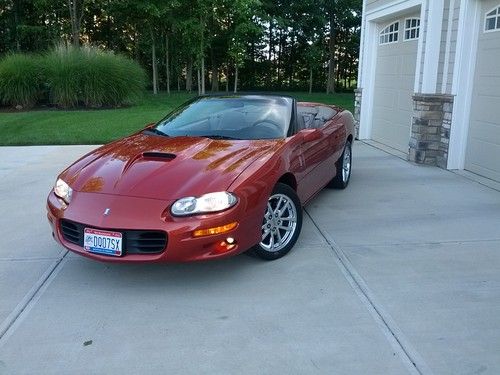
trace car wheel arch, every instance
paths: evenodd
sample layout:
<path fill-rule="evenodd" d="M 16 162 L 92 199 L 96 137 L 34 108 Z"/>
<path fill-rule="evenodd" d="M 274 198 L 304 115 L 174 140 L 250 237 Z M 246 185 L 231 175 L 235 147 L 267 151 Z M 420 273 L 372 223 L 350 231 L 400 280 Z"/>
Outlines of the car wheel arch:
<path fill-rule="evenodd" d="M 283 174 L 277 181 L 275 185 L 279 184 L 277 183 L 282 183 L 289 186 L 290 187 L 295 191 L 297 191 L 297 181 L 295 177 L 291 172 L 286 172 L 288 173 Z"/>

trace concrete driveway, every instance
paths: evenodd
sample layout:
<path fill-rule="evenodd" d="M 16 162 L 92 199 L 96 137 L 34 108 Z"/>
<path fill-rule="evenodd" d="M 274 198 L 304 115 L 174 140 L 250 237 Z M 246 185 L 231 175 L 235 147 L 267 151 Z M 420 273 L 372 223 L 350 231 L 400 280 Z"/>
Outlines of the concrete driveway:
<path fill-rule="evenodd" d="M 346 191 L 324 190 L 307 208 L 302 235 L 293 252 L 281 260 L 267 263 L 243 255 L 225 261 L 175 265 L 109 265 L 88 260 L 63 251 L 51 238 L 45 215 L 45 198 L 59 170 L 92 147 L 85 146 L 0 148 L 0 317 L 0 374 L 406 374 L 500 374 L 500 193 L 458 175 L 435 168 L 415 166 L 363 143 L 356 143 L 352 183 Z"/>

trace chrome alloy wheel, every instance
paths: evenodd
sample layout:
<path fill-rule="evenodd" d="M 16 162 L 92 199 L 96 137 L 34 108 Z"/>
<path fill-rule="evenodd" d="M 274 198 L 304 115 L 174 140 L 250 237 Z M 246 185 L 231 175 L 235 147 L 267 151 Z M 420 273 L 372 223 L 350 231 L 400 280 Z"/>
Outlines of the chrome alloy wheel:
<path fill-rule="evenodd" d="M 344 155 L 342 165 L 342 180 L 345 184 L 349 179 L 351 171 L 351 148 L 349 143 L 348 147 L 346 147 L 344 151 Z"/>
<path fill-rule="evenodd" d="M 266 211 L 264 216 L 262 228 L 262 240 L 259 245 L 265 250 L 271 252 L 277 252 L 284 248 L 291 240 L 295 232 L 297 225 L 297 209 L 294 203 L 287 195 L 281 194 L 274 194 L 269 198 Z"/>

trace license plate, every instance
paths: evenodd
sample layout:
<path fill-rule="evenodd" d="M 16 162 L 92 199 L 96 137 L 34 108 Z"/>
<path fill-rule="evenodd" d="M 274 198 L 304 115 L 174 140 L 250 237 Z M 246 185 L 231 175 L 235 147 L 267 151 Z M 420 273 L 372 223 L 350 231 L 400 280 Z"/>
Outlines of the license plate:
<path fill-rule="evenodd" d="M 100 230 L 89 228 L 85 228 L 84 233 L 84 249 L 90 252 L 95 253 L 114 256 L 122 256 L 122 233 Z"/>

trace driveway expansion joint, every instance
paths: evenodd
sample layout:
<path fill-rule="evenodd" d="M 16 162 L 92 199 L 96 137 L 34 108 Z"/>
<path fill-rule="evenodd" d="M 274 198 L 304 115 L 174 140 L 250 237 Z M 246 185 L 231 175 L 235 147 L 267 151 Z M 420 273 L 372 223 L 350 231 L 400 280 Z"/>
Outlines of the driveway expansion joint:
<path fill-rule="evenodd" d="M 28 310 L 28 307 L 34 304 L 43 291 L 49 284 L 49 283 L 56 275 L 64 263 L 64 261 L 69 253 L 69 251 L 65 251 L 63 255 L 58 258 L 44 273 L 36 283 L 15 308 L 0 325 L 0 347 L 2 346 L 5 340 L 13 330 L 15 325 Z"/>
<path fill-rule="evenodd" d="M 318 232 L 324 239 L 335 255 L 334 259 L 345 277 L 360 299 L 363 305 L 367 308 L 374 319 L 382 330 L 392 347 L 412 374 L 429 375 L 433 374 L 431 370 L 417 351 L 411 345 L 395 322 L 376 299 L 362 278 L 357 272 L 343 251 L 329 235 L 322 230 L 310 214 L 304 209 L 305 214 L 307 215 Z"/>

